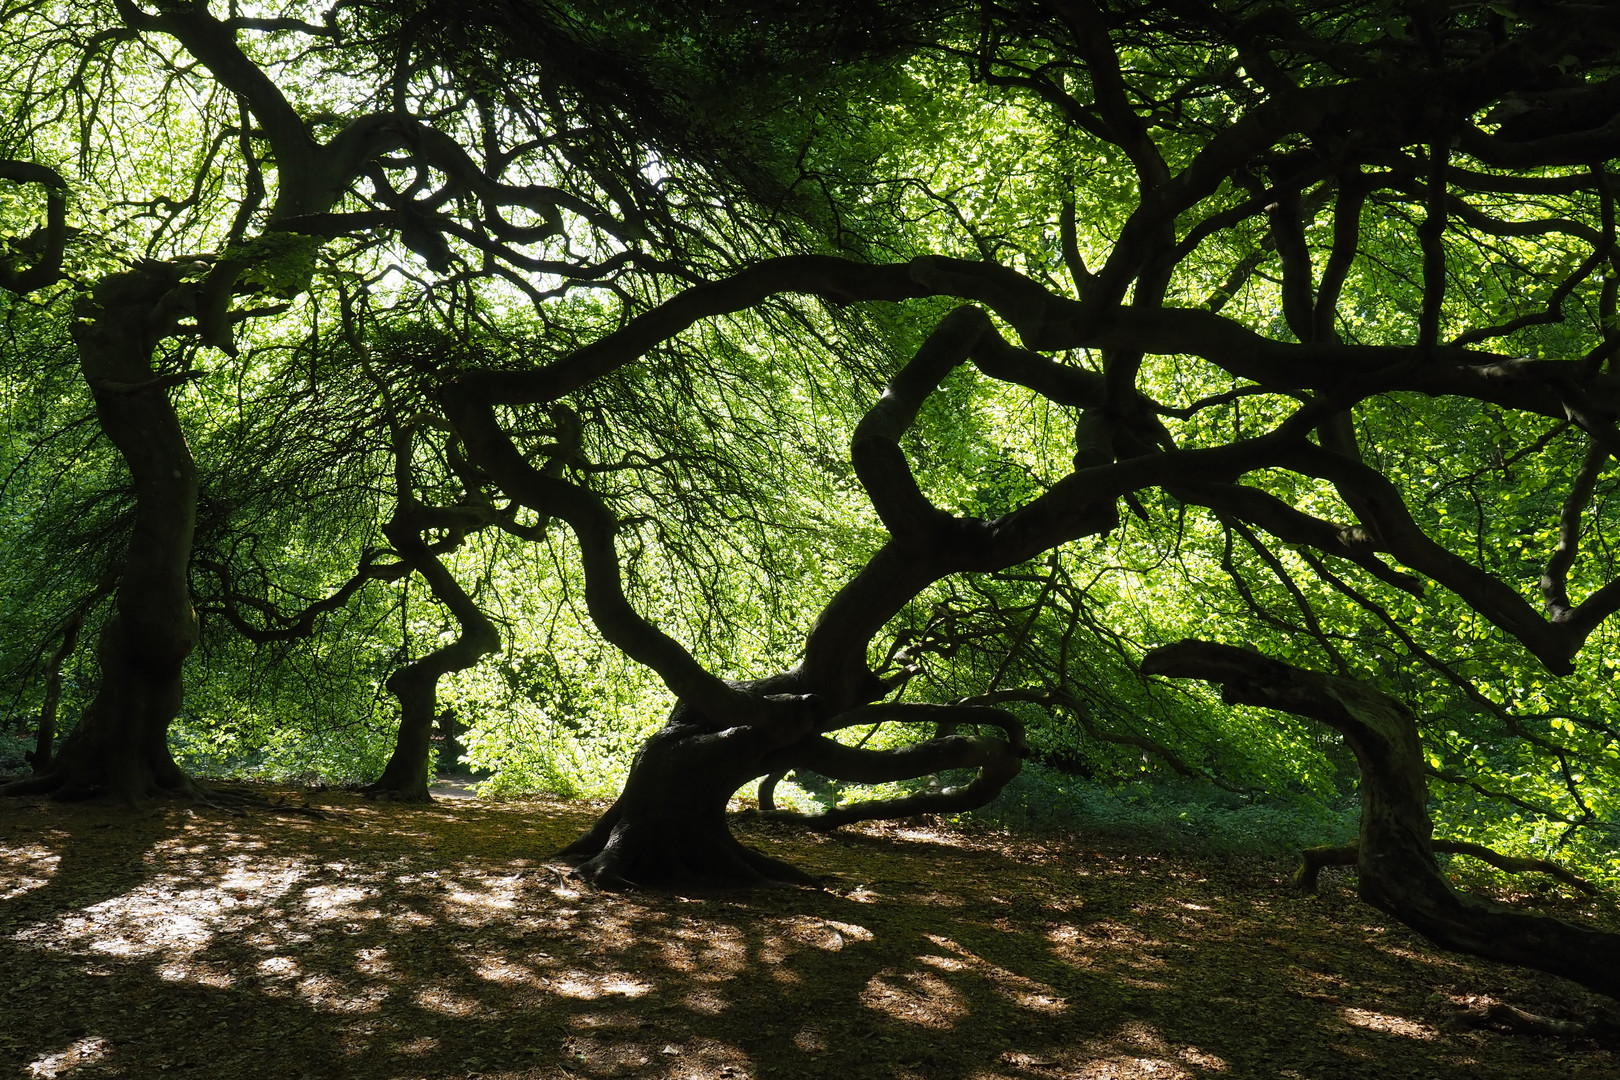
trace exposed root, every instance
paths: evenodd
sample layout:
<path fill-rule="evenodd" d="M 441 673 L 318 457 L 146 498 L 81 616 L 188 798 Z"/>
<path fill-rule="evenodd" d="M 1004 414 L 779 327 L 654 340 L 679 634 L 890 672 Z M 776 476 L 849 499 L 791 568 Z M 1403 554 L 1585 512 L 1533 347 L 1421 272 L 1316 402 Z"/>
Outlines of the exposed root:
<path fill-rule="evenodd" d="M 436 801 L 425 787 L 420 790 L 403 790 L 390 786 L 385 786 L 381 781 L 350 789 L 371 799 L 378 799 L 408 805 L 431 805 Z"/>
<path fill-rule="evenodd" d="M 820 879 L 783 860 L 774 858 L 747 846 L 739 844 L 743 856 L 756 871 L 766 880 L 810 888 L 821 888 L 823 884 Z"/>
<path fill-rule="evenodd" d="M 675 842 L 659 842 L 632 835 L 615 834 L 601 849 L 587 856 L 575 849 L 564 852 L 562 857 L 581 859 L 575 866 L 574 875 L 591 886 L 607 891 L 714 889 L 731 889 L 773 882 L 813 888 L 821 887 L 819 880 L 792 865 L 744 845 L 728 833 L 681 838 Z"/>
<path fill-rule="evenodd" d="M 137 786 L 116 787 L 105 777 L 88 770 L 60 764 L 49 772 L 0 784 L 0 797 L 9 796 L 50 795 L 54 800 L 64 802 L 84 801 L 111 796 L 131 807 L 139 807 L 153 800 L 174 799 L 242 815 L 244 808 L 267 808 L 277 805 L 253 792 L 223 787 L 208 787 L 176 768 Z M 295 812 L 302 808 L 285 807 Z"/>
<path fill-rule="evenodd" d="M 1317 893 L 1321 869 L 1328 866 L 1354 866 L 1358 856 L 1358 843 L 1352 842 L 1347 844 L 1321 846 L 1303 849 L 1300 854 L 1301 860 L 1293 878 L 1293 885 L 1303 893 L 1312 894 Z"/>
<path fill-rule="evenodd" d="M 594 888 L 614 892 L 635 891 L 636 885 L 623 874 L 624 859 L 616 852 L 604 851 L 574 866 L 573 876 Z"/>
<path fill-rule="evenodd" d="M 778 769 L 761 778 L 757 787 L 756 800 L 759 811 L 765 813 L 771 813 L 777 810 L 774 797 L 776 787 L 786 775 L 786 770 Z"/>
<path fill-rule="evenodd" d="M 54 793 L 63 786 L 65 778 L 58 770 L 37 776 L 32 776 L 8 782 L 0 786 L 0 796 L 22 796 Z"/>
<path fill-rule="evenodd" d="M 302 804 L 294 804 L 284 800 L 279 802 L 272 800 L 270 806 L 277 814 L 290 814 L 308 817 L 319 820 L 330 820 L 333 815 L 322 809 Z"/>
<path fill-rule="evenodd" d="M 1445 1019 L 1445 1026 L 1454 1029 L 1486 1028 L 1514 1034 L 1592 1039 L 1607 1047 L 1620 1045 L 1620 1025 L 1613 1020 L 1601 1017 L 1588 1021 L 1558 1019 L 1529 1012 L 1506 1003 L 1478 997 L 1458 1007 L 1456 1011 Z"/>

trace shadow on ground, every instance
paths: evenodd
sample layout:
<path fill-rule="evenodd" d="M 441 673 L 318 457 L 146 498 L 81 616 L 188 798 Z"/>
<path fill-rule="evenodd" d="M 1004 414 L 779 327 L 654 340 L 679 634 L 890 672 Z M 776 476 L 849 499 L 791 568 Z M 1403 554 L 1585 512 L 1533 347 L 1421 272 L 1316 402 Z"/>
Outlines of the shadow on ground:
<path fill-rule="evenodd" d="M 750 841 L 832 879 L 832 888 L 686 897 L 590 893 L 545 860 L 589 823 L 593 808 L 558 802 L 445 801 L 422 810 L 332 793 L 314 796 L 324 820 L 287 808 L 232 812 L 173 804 L 145 811 L 0 801 L 0 1073 L 25 1077 L 517 1077 L 1182 1078 L 1537 1078 L 1620 1075 L 1620 1058 L 1588 1044 L 1447 1028 L 1457 1003 L 1483 994 L 1560 1016 L 1589 1013 L 1595 1002 L 1568 983 L 1440 954 L 1353 899 L 1342 876 L 1310 900 L 1287 893 L 1283 866 L 1185 858 L 950 830 L 893 829 L 816 839 L 745 823 Z"/>

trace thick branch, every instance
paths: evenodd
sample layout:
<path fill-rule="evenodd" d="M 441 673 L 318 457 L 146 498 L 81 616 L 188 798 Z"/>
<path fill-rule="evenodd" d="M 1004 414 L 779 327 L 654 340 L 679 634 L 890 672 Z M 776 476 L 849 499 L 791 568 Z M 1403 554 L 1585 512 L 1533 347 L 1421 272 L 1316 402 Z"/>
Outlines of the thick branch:
<path fill-rule="evenodd" d="M 1544 620 L 1516 590 L 1436 543 L 1416 524 L 1395 485 L 1381 473 L 1361 463 L 1306 445 L 1293 447 L 1281 463 L 1304 474 L 1328 479 L 1371 518 L 1365 521 L 1384 547 L 1402 562 L 1448 588 L 1495 625 L 1513 635 L 1552 672 L 1565 675 L 1573 671 L 1572 659 L 1590 630 L 1581 631 L 1575 622 L 1556 624 Z M 1587 603 L 1598 601 L 1596 594 Z"/>
<path fill-rule="evenodd" d="M 1353 562 L 1380 580 L 1411 595 L 1423 596 L 1423 580 L 1390 567 L 1374 554 L 1384 548 L 1378 538 L 1365 527 L 1344 525 L 1313 517 L 1260 489 L 1238 484 L 1169 484 L 1165 490 L 1182 501 L 1198 505 L 1261 527 L 1285 543 L 1307 544 L 1321 551 Z"/>
<path fill-rule="evenodd" d="M 46 196 L 46 226 L 20 244 L 33 255 L 33 263 L 21 271 L 7 262 L 0 262 L 0 288 L 21 295 L 43 288 L 59 280 L 68 232 L 66 224 L 66 185 L 59 173 L 48 167 L 28 162 L 0 158 L 0 179 L 29 184 L 37 184 L 44 188 Z"/>
<path fill-rule="evenodd" d="M 1362 768 L 1361 821 L 1357 864 L 1361 896 L 1444 947 L 1558 974 L 1611 997 L 1620 997 L 1620 936 L 1526 913 L 1454 891 L 1434 861 L 1424 757 L 1415 719 L 1402 703 L 1363 682 L 1307 671 L 1243 648 L 1189 640 L 1152 650 L 1142 661 L 1143 673 L 1203 679 L 1221 684 L 1223 701 L 1281 710 L 1321 721 L 1343 734 Z"/>
<path fill-rule="evenodd" d="M 813 816 L 777 812 L 783 818 L 802 822 L 813 828 L 829 830 L 853 822 L 926 813 L 958 813 L 988 804 L 1020 769 L 1027 752 L 1020 722 L 1002 710 L 981 706 L 955 706 L 912 704 L 887 704 L 856 709 L 837 718 L 841 727 L 884 719 L 951 724 L 991 723 L 1008 731 L 1011 741 L 978 736 L 948 735 L 905 748 L 877 751 L 845 746 L 823 737 L 801 742 L 781 752 L 768 763 L 772 774 L 791 768 L 804 768 L 834 779 L 871 784 L 913 779 L 951 769 L 975 768 L 979 771 L 970 783 L 896 797 L 846 804 Z"/>
<path fill-rule="evenodd" d="M 1558 863 L 1543 859 L 1504 855 L 1486 846 L 1466 841 L 1436 839 L 1431 841 L 1431 848 L 1436 853 L 1469 855 L 1508 873 L 1538 872 L 1546 874 L 1588 895 L 1595 896 L 1600 894 L 1598 887 Z M 1357 865 L 1359 844 L 1353 841 L 1347 844 L 1304 849 L 1301 853 L 1301 863 L 1295 874 L 1294 883 L 1301 891 L 1312 893 L 1316 891 L 1321 869 L 1327 866 Z"/>
<path fill-rule="evenodd" d="M 193 559 L 195 566 L 212 574 L 220 581 L 221 591 L 217 607 L 204 607 L 205 611 L 221 614 L 244 637 L 258 644 L 307 638 L 315 633 L 317 620 L 322 616 L 342 609 L 355 594 L 371 581 L 392 582 L 404 577 L 411 570 L 407 564 L 394 561 L 383 563 L 377 560 L 390 553 L 379 550 L 368 550 L 362 554 L 357 571 L 335 591 L 291 614 L 268 602 L 258 600 L 237 591 L 233 583 L 234 574 L 226 563 L 201 557 Z M 241 609 L 245 605 L 256 610 L 274 626 L 256 625 L 245 616 Z"/>
<path fill-rule="evenodd" d="M 695 286 L 628 322 L 625 326 L 535 371 L 479 371 L 462 377 L 470 393 L 492 404 L 544 403 L 558 398 L 639 359 L 656 346 L 672 338 L 702 319 L 744 310 L 775 294 L 792 292 L 816 295 L 835 303 L 880 299 L 895 300 L 931 295 L 930 290 L 914 281 L 908 264 L 874 266 L 829 256 L 791 256 L 766 260 L 723 280 Z"/>
<path fill-rule="evenodd" d="M 898 441 L 911 426 L 924 400 L 956 366 L 965 361 L 978 340 L 990 329 L 988 317 L 976 307 L 962 306 L 945 316 L 912 358 L 891 380 L 880 399 L 868 410 L 857 425 L 852 438 L 851 457 L 857 475 L 881 520 L 895 539 L 902 543 L 931 539 L 940 526 L 948 524 L 951 516 L 935 507 L 921 491 Z"/>
<path fill-rule="evenodd" d="M 1578 473 L 1566 497 L 1561 511 L 1558 541 L 1547 563 L 1539 584 L 1548 615 L 1555 622 L 1566 622 L 1575 614 L 1567 590 L 1567 578 L 1578 552 L 1583 514 L 1601 473 L 1609 458 L 1608 451 L 1595 441 L 1590 444 Z"/>
<path fill-rule="evenodd" d="M 566 521 L 578 539 L 585 581 L 585 602 L 593 622 L 606 639 L 632 659 L 655 671 L 676 696 L 719 724 L 743 726 L 778 723 L 794 729 L 805 722 L 804 710 L 790 705 L 776 706 L 734 687 L 705 669 L 679 643 L 652 625 L 635 610 L 623 593 L 615 538 L 620 524 L 598 496 L 589 491 L 548 475 L 530 465 L 496 421 L 492 408 L 465 385 L 443 391 L 448 414 L 471 460 L 484 470 L 503 490 L 536 512 Z"/>

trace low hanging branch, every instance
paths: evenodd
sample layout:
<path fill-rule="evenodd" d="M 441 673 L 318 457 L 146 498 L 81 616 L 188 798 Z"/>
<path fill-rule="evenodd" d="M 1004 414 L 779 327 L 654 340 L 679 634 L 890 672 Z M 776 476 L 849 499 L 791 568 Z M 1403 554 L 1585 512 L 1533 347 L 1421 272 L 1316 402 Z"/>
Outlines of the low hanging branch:
<path fill-rule="evenodd" d="M 296 611 L 285 611 L 271 601 L 242 592 L 236 585 L 238 573 L 227 562 L 201 557 L 193 560 L 195 566 L 210 573 L 220 582 L 218 597 L 198 602 L 199 613 L 220 615 L 248 640 L 258 644 L 312 637 L 317 631 L 320 617 L 341 610 L 369 581 L 394 582 L 405 576 L 411 568 L 396 559 L 393 552 L 381 549 L 368 549 L 362 553 L 355 573 L 338 588 L 320 600 L 312 601 Z M 263 625 L 253 622 L 243 612 L 244 607 L 255 611 L 263 618 Z"/>
<path fill-rule="evenodd" d="M 1620 934 L 1595 930 L 1557 919 L 1531 914 L 1454 890 L 1435 862 L 1424 755 L 1415 717 L 1403 703 L 1364 682 L 1301 669 L 1247 649 L 1204 641 L 1188 640 L 1151 650 L 1142 661 L 1143 673 L 1219 682 L 1224 702 L 1270 708 L 1321 721 L 1342 734 L 1355 755 L 1362 771 L 1360 836 L 1356 849 L 1359 894 L 1370 904 L 1392 915 L 1442 947 L 1557 974 L 1610 997 L 1620 998 Z"/>
<path fill-rule="evenodd" d="M 1483 845 L 1465 841 L 1431 840 L 1431 849 L 1436 853 L 1469 855 L 1508 873 L 1538 872 L 1547 874 L 1591 896 L 1601 895 L 1598 887 L 1560 864 L 1549 860 L 1505 855 Z M 1359 842 L 1353 841 L 1346 844 L 1314 847 L 1301 850 L 1301 863 L 1294 877 L 1294 884 L 1303 892 L 1312 893 L 1316 891 L 1321 870 L 1327 866 L 1354 866 L 1358 861 Z"/>
<path fill-rule="evenodd" d="M 823 737 L 800 743 L 780 753 L 770 763 L 772 776 L 793 768 L 804 768 L 836 780 L 868 784 L 914 780 L 950 769 L 976 768 L 978 772 L 971 782 L 882 799 L 874 799 L 841 805 L 817 814 L 773 810 L 765 811 L 773 819 L 800 823 L 819 831 L 829 831 L 846 824 L 927 813 L 958 813 L 987 805 L 1020 770 L 1029 752 L 1020 720 L 1004 710 L 982 705 L 949 705 L 890 703 L 855 708 L 835 719 L 841 728 L 888 721 L 933 724 L 938 731 L 971 724 L 999 726 L 1007 738 L 952 734 L 934 738 L 913 746 L 887 750 L 872 750 L 844 745 Z"/>
<path fill-rule="evenodd" d="M 1087 704 L 1072 694 L 1059 690 L 1027 690 L 1010 689 L 994 691 L 970 700 L 975 704 L 993 705 L 1008 701 L 1019 701 L 1037 705 L 1047 709 L 1062 708 L 1075 718 L 1090 738 L 1103 743 L 1133 747 L 1156 757 L 1177 774 L 1189 778 L 1205 778 L 1221 784 L 1219 779 L 1192 765 L 1163 743 L 1144 735 L 1110 730 L 1099 725 Z"/>

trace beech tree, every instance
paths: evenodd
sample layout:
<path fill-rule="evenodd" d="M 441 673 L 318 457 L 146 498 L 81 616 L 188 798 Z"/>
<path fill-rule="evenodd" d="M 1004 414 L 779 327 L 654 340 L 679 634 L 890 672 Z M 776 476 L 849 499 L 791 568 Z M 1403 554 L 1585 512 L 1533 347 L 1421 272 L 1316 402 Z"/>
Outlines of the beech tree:
<path fill-rule="evenodd" d="M 811 827 L 984 805 L 1028 755 L 1025 722 L 1047 710 L 1190 771 L 1204 770 L 1119 716 L 1091 715 L 1070 641 L 1081 622 L 1153 675 L 1218 683 L 1227 702 L 1309 717 L 1341 735 L 1361 771 L 1362 833 L 1354 856 L 1364 897 L 1446 946 L 1542 968 L 1614 995 L 1615 935 L 1498 910 L 1456 892 L 1434 861 L 1430 791 L 1505 801 L 1576 836 L 1614 837 L 1619 749 L 1601 657 L 1620 590 L 1611 547 L 1620 281 L 1611 161 L 1620 149 L 1620 11 L 1579 3 L 1026 2 L 818 9 L 745 5 L 639 12 L 500 4 L 249 17 L 190 4 L 83 9 L 72 35 L 22 9 L 6 21 L 82 61 L 39 93 L 33 116 L 126 83 L 104 57 L 143 56 L 156 83 L 209 88 L 196 194 L 115 198 L 145 249 L 90 281 L 67 272 L 66 153 L 23 130 L 5 178 L 40 192 L 39 254 L 5 281 L 14 292 L 74 288 L 80 361 L 104 430 L 135 477 L 136 519 L 113 618 L 102 631 L 103 689 L 40 787 L 185 790 L 163 742 L 195 631 L 186 576 L 198 490 L 171 392 L 204 375 L 197 344 L 239 358 L 237 327 L 315 292 L 316 274 L 386 292 L 388 259 L 412 250 L 418 315 L 464 336 L 526 338 L 529 352 L 454 351 L 421 362 L 422 402 L 378 409 L 396 448 L 390 546 L 456 613 L 468 651 L 490 643 L 431 547 L 465 527 L 433 512 L 410 474 L 413 439 L 432 430 L 462 490 L 445 502 L 519 534 L 560 522 L 575 539 L 589 616 L 602 638 L 657 674 L 679 703 L 639 753 L 620 799 L 570 850 L 585 878 L 604 887 L 808 878 L 734 839 L 725 806 L 741 785 L 799 768 L 854 782 L 939 781 L 806 819 Z M 816 469 L 857 487 L 870 514 L 869 540 L 836 551 L 850 571 L 817 597 L 794 662 L 745 672 L 649 619 L 631 554 L 662 513 L 725 529 L 795 526 L 763 515 L 775 464 L 731 451 L 733 472 L 656 477 L 673 451 L 639 409 L 637 375 L 691 384 L 688 436 L 721 448 L 745 426 L 722 405 L 728 382 L 780 376 L 788 393 L 864 392 L 843 448 L 809 447 Z M 1102 540 L 1153 529 L 1171 537 L 1167 551 L 1225 574 L 1233 599 L 1183 592 L 1186 614 L 1153 611 L 1152 576 L 1122 572 Z M 968 638 L 997 661 L 964 693 L 900 699 Z M 950 590 L 1025 578 L 1037 588 L 1028 606 L 969 613 Z M 705 354 L 764 325 L 745 372 Z M 790 350 L 819 352 L 823 363 L 787 377 L 772 362 Z M 1106 611 L 1072 581 L 1127 580 Z M 1062 445 L 1020 429 L 1034 414 L 1062 418 Z M 854 733 L 883 724 L 917 733 L 878 749 Z M 329 101 L 313 78 L 341 71 L 340 97 Z M 609 461 L 606 448 L 640 439 L 638 453 Z M 1170 643 L 1172 623 L 1213 639 Z M 795 412 L 769 413 L 788 442 Z"/>
<path fill-rule="evenodd" d="M 365 294 L 376 290 L 394 253 L 407 255 L 434 277 L 428 303 L 490 278 L 514 283 L 537 301 L 584 281 L 604 288 L 651 247 L 683 247 L 653 185 L 637 175 L 616 177 L 596 121 L 613 118 L 599 101 L 571 94 L 539 60 L 522 57 L 492 77 L 479 46 L 450 25 L 412 27 L 409 9 L 335 7 L 322 13 L 216 14 L 204 3 L 116 3 L 65 8 L 16 5 L 2 11 L 8 86 L 17 87 L 0 179 L 41 196 L 43 223 L 15 239 L 1 286 L 18 295 L 70 291 L 80 370 L 94 398 L 100 429 L 130 469 L 134 496 L 133 525 L 119 571 L 114 612 L 99 631 L 100 689 L 49 771 L 21 787 L 73 794 L 106 790 L 126 798 L 196 790 L 172 760 L 165 737 L 182 699 L 182 666 L 198 640 L 188 573 L 199 503 L 197 473 L 173 394 L 210 374 L 206 352 L 248 379 L 262 371 L 240 348 L 245 325 L 290 311 L 319 276 L 334 273 Z M 536 10 L 526 14 L 526 27 L 578 62 L 594 47 Z"/>
<path fill-rule="evenodd" d="M 1444 593 L 1443 611 L 1468 613 L 1476 655 L 1524 655 L 1552 676 L 1566 677 L 1620 600 L 1606 544 L 1606 468 L 1615 444 L 1613 194 L 1606 164 L 1615 151 L 1613 12 L 1583 5 L 1313 6 L 1093 4 L 982 5 L 954 37 L 951 23 L 913 56 L 916 93 L 944 98 L 965 82 L 1039 131 L 1055 164 L 1024 197 L 1047 200 L 1041 233 L 970 232 L 978 259 L 928 253 L 888 265 L 814 254 L 771 259 L 683 292 L 622 328 L 537 370 L 462 373 L 441 395 L 469 457 L 511 498 L 569 523 L 580 541 L 592 617 L 606 638 L 661 675 L 682 703 L 639 755 L 621 799 L 572 850 L 588 879 L 604 884 L 797 875 L 736 844 L 724 830 L 723 804 L 739 783 L 792 766 L 868 782 L 976 767 L 971 784 L 832 811 L 824 823 L 978 804 L 1016 770 L 1024 739 L 1001 686 L 947 705 L 885 703 L 906 672 L 872 670 L 903 608 L 946 576 L 1000 571 L 1120 527 L 1119 503 L 1143 498 L 1241 530 L 1286 577 L 1284 556 L 1318 577 L 1310 595 L 1296 585 L 1310 652 L 1340 669 L 1332 678 L 1224 646 L 1189 643 L 1149 654 L 1146 672 L 1221 681 L 1229 700 L 1301 712 L 1342 732 L 1362 768 L 1361 882 L 1365 897 L 1446 945 L 1552 970 L 1612 995 L 1614 935 L 1496 913 L 1457 895 L 1435 867 L 1424 793 L 1426 762 L 1412 714 L 1373 688 L 1395 662 L 1442 672 L 1468 702 L 1561 763 L 1580 828 L 1613 828 L 1592 779 L 1614 748 L 1614 731 L 1598 713 L 1535 717 L 1522 690 L 1493 697 L 1456 657 L 1433 656 L 1402 627 L 1398 599 Z M 581 480 L 544 476 L 529 463 L 501 410 L 556 401 L 710 320 L 789 294 L 836 304 L 961 300 L 897 370 L 851 434 L 849 458 L 887 539 L 825 604 L 793 669 L 724 681 L 635 611 L 621 592 L 613 510 Z M 1039 476 L 1039 493 L 993 518 L 954 513 L 926 491 L 905 452 L 923 403 L 962 366 L 1066 408 L 1074 418 L 1073 470 Z M 1462 487 L 1477 496 L 1464 539 L 1431 493 L 1458 480 L 1420 432 L 1432 426 L 1450 442 L 1477 448 L 1480 427 L 1501 418 L 1500 435 Z M 1352 598 L 1407 647 L 1393 656 L 1323 622 L 1321 587 Z M 835 741 L 835 732 L 886 720 L 929 724 L 937 734 L 903 750 L 873 751 Z M 1534 571 L 1502 539 L 1548 529 L 1534 511 L 1551 509 L 1556 525 Z M 1536 465 L 1537 499 L 1512 498 L 1512 475 Z M 1590 732 L 1596 757 L 1573 748 Z"/>

